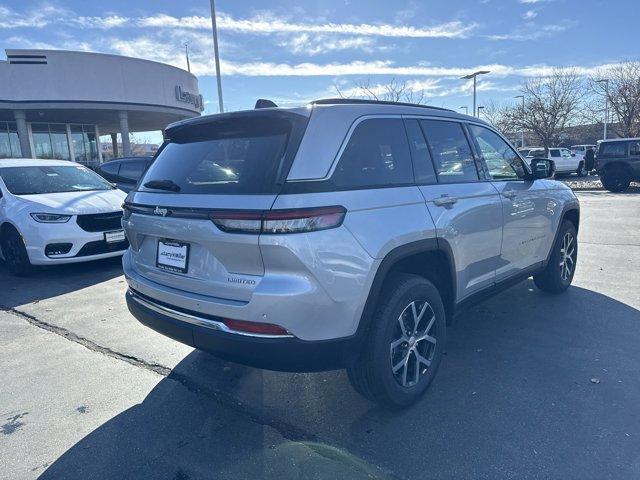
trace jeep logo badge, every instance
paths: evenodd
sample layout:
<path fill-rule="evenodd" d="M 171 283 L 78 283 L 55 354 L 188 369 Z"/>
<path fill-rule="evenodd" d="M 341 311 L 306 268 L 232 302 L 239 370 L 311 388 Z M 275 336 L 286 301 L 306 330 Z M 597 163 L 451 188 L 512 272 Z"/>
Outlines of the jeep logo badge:
<path fill-rule="evenodd" d="M 168 215 L 169 212 L 168 209 L 159 207 L 160 206 L 156 206 L 153 212 L 156 215 L 163 216 L 163 217 Z"/>

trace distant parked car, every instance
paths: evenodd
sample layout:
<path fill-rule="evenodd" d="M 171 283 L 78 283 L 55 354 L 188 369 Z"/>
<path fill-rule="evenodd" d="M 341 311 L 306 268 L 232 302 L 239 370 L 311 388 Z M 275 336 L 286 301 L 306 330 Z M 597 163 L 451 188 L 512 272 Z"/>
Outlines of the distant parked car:
<path fill-rule="evenodd" d="M 523 158 L 528 156 L 529 153 L 532 148 L 530 147 L 525 147 L 523 148 L 518 148 L 518 152 L 520 153 Z"/>
<path fill-rule="evenodd" d="M 128 246 L 121 223 L 122 215 L 122 204 L 126 195 L 94 172 L 82 165 L 73 162 L 60 160 L 0 159 L 0 250 L 8 268 L 14 275 L 26 274 L 36 265 L 71 263 L 122 255 Z"/>
<path fill-rule="evenodd" d="M 599 146 L 596 161 L 596 170 L 600 177 L 604 188 L 612 192 L 621 192 L 626 190 L 632 181 L 640 181 L 640 138 L 629 138 L 625 139 L 606 140 L 599 142 Z"/>
<path fill-rule="evenodd" d="M 546 156 L 544 148 L 531 149 L 527 156 L 528 159 L 539 158 L 548 158 L 554 161 L 557 174 L 566 174 L 575 173 L 579 176 L 584 176 L 586 173 L 584 159 L 574 154 L 567 148 L 548 148 L 549 153 Z"/>
<path fill-rule="evenodd" d="M 106 162 L 96 167 L 95 171 L 103 177 L 117 186 L 121 190 L 128 192 L 133 189 L 144 172 L 152 162 L 153 157 L 123 157 Z"/>

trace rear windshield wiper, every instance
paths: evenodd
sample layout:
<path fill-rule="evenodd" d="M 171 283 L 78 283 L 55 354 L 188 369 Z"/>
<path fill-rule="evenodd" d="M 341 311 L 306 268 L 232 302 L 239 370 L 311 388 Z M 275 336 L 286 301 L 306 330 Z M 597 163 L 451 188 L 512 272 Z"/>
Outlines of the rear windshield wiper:
<path fill-rule="evenodd" d="M 171 180 L 167 179 L 165 180 L 153 180 L 146 182 L 143 186 L 150 189 L 166 190 L 169 191 L 179 192 L 181 187 Z"/>

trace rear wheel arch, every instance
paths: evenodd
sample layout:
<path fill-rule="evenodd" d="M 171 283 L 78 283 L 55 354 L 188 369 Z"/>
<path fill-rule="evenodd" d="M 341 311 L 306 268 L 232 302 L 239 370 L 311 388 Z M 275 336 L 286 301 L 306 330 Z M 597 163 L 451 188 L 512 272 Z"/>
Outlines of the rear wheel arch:
<path fill-rule="evenodd" d="M 563 213 L 562 220 L 567 220 L 571 222 L 574 226 L 577 232 L 579 230 L 580 216 L 580 212 L 578 208 L 569 208 Z M 562 221 L 561 221 L 558 228 L 560 228 Z"/>
<path fill-rule="evenodd" d="M 435 285 L 440 294 L 444 303 L 448 324 L 453 317 L 456 294 L 455 269 L 452 251 L 447 242 L 441 239 L 431 238 L 399 246 L 387 254 L 378 268 L 363 310 L 358 328 L 357 335 L 361 338 L 365 338 L 372 317 L 384 286 L 388 279 L 392 277 L 394 273 L 405 273 L 414 274 L 425 278 Z"/>

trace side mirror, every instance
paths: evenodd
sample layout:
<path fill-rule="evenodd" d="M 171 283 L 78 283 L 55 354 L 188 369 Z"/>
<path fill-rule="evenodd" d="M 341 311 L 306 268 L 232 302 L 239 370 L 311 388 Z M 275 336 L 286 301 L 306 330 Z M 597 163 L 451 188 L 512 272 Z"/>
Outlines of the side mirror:
<path fill-rule="evenodd" d="M 555 165 L 554 161 L 549 159 L 543 158 L 535 158 L 531 160 L 532 175 L 533 179 L 544 179 L 549 178 L 553 176 L 555 172 Z"/>

